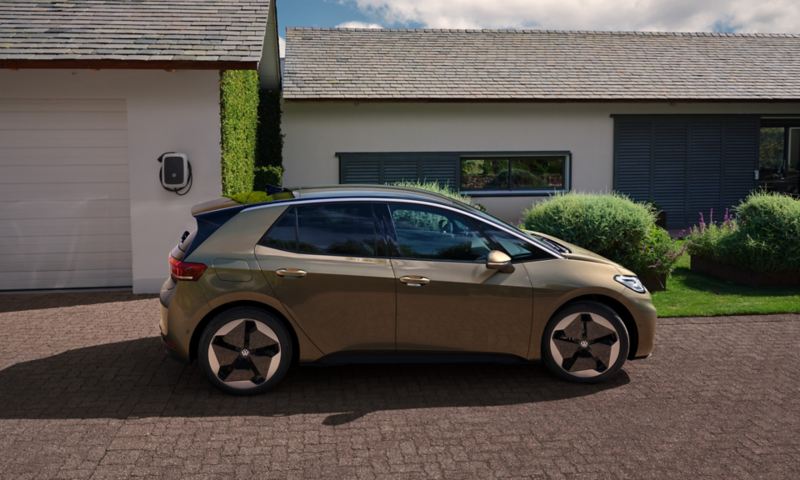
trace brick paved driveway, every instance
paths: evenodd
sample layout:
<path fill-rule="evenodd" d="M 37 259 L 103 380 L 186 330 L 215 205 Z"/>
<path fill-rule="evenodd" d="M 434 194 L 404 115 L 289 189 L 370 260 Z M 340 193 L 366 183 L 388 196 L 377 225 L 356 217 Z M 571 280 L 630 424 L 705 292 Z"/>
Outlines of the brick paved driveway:
<path fill-rule="evenodd" d="M 114 478 L 158 476 L 173 478 L 582 478 L 794 478 L 800 473 L 800 316 L 662 320 L 654 358 L 630 364 L 614 382 L 600 386 L 570 385 L 550 378 L 539 365 L 305 367 L 295 370 L 276 392 L 255 398 L 230 398 L 209 387 L 196 367 L 184 367 L 164 357 L 157 338 L 157 299 L 117 293 L 0 296 L 0 324 L 3 334 L 0 350 L 0 475 L 4 478 Z"/>

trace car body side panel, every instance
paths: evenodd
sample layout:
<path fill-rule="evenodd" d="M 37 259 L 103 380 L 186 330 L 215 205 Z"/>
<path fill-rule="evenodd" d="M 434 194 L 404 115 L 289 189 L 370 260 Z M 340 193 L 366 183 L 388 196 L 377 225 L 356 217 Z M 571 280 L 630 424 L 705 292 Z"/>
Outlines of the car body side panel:
<path fill-rule="evenodd" d="M 395 293 L 394 276 L 390 261 L 385 258 L 371 258 L 301 254 L 288 252 L 258 245 L 255 251 L 262 271 L 277 298 L 283 303 L 290 314 L 324 354 L 352 350 L 395 350 Z M 301 277 L 281 277 L 275 273 L 281 269 L 301 270 L 306 273 Z"/>
<path fill-rule="evenodd" d="M 525 267 L 528 271 L 533 285 L 534 317 L 531 333 L 530 350 L 528 358 L 533 360 L 541 358 L 541 339 L 548 321 L 558 309 L 573 299 L 589 295 L 597 295 L 611 298 L 617 301 L 630 311 L 637 325 L 639 340 L 636 357 L 648 356 L 653 351 L 656 317 L 656 312 L 651 302 L 649 293 L 640 294 L 628 289 L 612 279 L 620 271 L 615 265 L 566 259 L 554 259 L 526 263 Z"/>
<path fill-rule="evenodd" d="M 188 358 L 190 341 L 194 331 L 205 316 L 218 307 L 237 302 L 252 302 L 267 305 L 285 317 L 290 323 L 298 338 L 301 360 L 308 361 L 318 358 L 322 354 L 291 316 L 282 303 L 275 297 L 269 284 L 261 273 L 254 251 L 257 242 L 268 228 L 280 215 L 286 206 L 277 206 L 273 208 L 248 210 L 241 212 L 227 222 L 187 257 L 185 261 L 204 263 L 209 267 L 201 278 L 195 282 L 178 281 L 172 296 L 178 303 L 170 299 L 168 311 L 162 314 L 168 316 L 168 321 L 162 321 L 162 330 L 169 326 L 167 336 L 175 344 L 174 349 L 179 356 Z"/>
<path fill-rule="evenodd" d="M 513 354 L 524 358 L 527 354 L 532 315 L 531 300 L 532 296 L 531 285 L 526 269 L 519 264 L 512 274 L 488 269 L 484 263 L 477 263 L 392 259 L 397 281 L 397 334 L 398 350 L 431 350 Z M 399 282 L 400 277 L 407 276 L 422 276 L 430 280 L 429 284 L 420 287 L 408 286 Z"/>

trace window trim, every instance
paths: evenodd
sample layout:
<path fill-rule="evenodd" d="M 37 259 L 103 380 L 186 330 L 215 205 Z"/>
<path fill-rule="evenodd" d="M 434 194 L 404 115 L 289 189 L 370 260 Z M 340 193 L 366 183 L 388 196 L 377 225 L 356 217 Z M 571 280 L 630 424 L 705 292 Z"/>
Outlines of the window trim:
<path fill-rule="evenodd" d="M 457 186 L 460 193 L 474 197 L 520 196 L 547 196 L 571 191 L 572 167 L 572 153 L 569 151 L 531 151 L 529 152 L 522 152 L 506 153 L 500 152 L 483 154 L 481 153 L 464 153 L 459 156 Z M 528 158 L 534 158 L 536 157 L 564 157 L 565 161 L 564 176 L 564 187 L 559 189 L 510 189 L 512 188 L 504 189 L 482 190 L 474 190 L 462 189 L 461 167 L 464 160 L 487 159 L 506 159 L 510 162 L 515 159 Z"/>
<path fill-rule="evenodd" d="M 257 243 L 258 246 L 296 255 L 347 258 L 389 259 L 391 256 L 388 239 L 381 222 L 382 221 L 376 209 L 379 203 L 374 200 L 365 199 L 361 199 L 354 202 L 347 201 L 348 199 L 326 199 L 326 202 L 293 202 L 289 204 L 277 205 L 261 205 L 257 207 L 287 206 L 286 208 L 267 229 Z M 366 256 L 362 255 L 348 255 L 325 253 L 312 253 L 299 251 L 299 208 L 306 204 L 315 204 L 322 203 L 331 205 L 335 205 L 339 203 L 354 203 L 365 204 L 370 206 L 374 223 L 374 228 L 375 244 L 376 250 L 382 250 L 382 254 L 370 255 Z M 269 233 L 275 225 L 279 223 L 289 212 L 293 213 L 295 220 L 295 250 L 287 250 L 268 245 L 266 243 Z"/>
<path fill-rule="evenodd" d="M 551 258 L 530 258 L 536 255 L 532 253 L 527 257 L 514 257 L 486 233 L 485 228 L 493 228 L 517 238 L 532 246 L 547 255 L 552 255 L 552 252 L 543 249 L 535 243 L 510 231 L 480 217 L 471 215 L 466 212 L 431 203 L 396 200 L 391 199 L 381 202 L 382 210 L 389 228 L 386 237 L 390 259 L 425 262 L 458 263 L 462 264 L 479 265 L 484 264 L 486 260 L 478 259 L 470 261 L 464 260 L 438 259 L 430 258 L 408 257 L 400 255 L 398 247 L 398 241 L 395 223 L 392 214 L 392 204 L 417 204 L 433 209 L 439 209 L 451 212 L 456 215 L 462 215 L 469 218 L 472 222 L 476 223 L 481 234 L 491 243 L 495 244 L 502 251 L 510 256 L 513 264 L 545 260 Z"/>
<path fill-rule="evenodd" d="M 417 200 L 413 199 L 399 199 L 380 197 L 370 197 L 352 196 L 354 197 L 302 199 L 297 199 L 287 200 L 280 203 L 276 202 L 247 207 L 242 211 L 247 211 L 274 208 L 317 203 L 346 202 L 369 202 L 386 204 L 390 202 L 419 204 L 432 206 L 460 213 L 506 232 L 529 243 L 555 259 L 561 259 L 565 258 L 563 255 L 550 247 L 544 245 L 507 225 L 487 219 L 463 209 L 430 201 Z"/>

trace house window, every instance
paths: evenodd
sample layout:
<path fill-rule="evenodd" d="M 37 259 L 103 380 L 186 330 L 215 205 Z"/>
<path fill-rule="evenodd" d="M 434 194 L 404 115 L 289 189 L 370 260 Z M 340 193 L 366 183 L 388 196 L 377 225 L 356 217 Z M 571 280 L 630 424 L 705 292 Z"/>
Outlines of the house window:
<path fill-rule="evenodd" d="M 796 195 L 800 194 L 800 126 L 795 122 L 794 124 L 778 126 L 763 126 L 760 131 L 759 168 L 758 177 L 760 186 L 766 190 Z"/>
<path fill-rule="evenodd" d="M 565 191 L 569 189 L 569 154 L 559 153 L 547 153 L 545 154 L 510 156 L 466 156 L 460 158 L 460 190 L 469 193 L 505 193 L 510 192 L 543 193 Z"/>

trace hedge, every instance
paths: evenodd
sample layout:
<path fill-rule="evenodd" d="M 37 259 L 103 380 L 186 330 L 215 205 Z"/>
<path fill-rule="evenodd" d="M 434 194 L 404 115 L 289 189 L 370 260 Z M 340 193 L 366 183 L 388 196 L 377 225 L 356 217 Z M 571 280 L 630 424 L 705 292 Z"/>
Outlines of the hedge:
<path fill-rule="evenodd" d="M 708 211 L 708 219 L 701 215 L 699 224 L 693 228 L 687 240 L 689 254 L 711 259 L 723 264 L 741 267 L 758 272 L 800 271 L 800 200 L 782 194 L 758 192 L 752 194 L 734 209 L 735 216 L 724 214 L 721 223 L 714 222 L 713 213 Z"/>
<path fill-rule="evenodd" d="M 226 196 L 257 190 L 265 190 L 267 184 L 280 185 L 282 181 L 282 154 L 283 138 L 280 125 L 281 112 L 280 105 L 280 92 L 260 88 L 258 72 L 247 70 L 228 70 L 221 74 L 220 100 L 221 106 L 221 151 L 222 193 Z"/>
<path fill-rule="evenodd" d="M 555 196 L 548 200 L 534 205 L 524 212 L 523 223 L 524 228 L 554 236 L 587 249 L 618 263 L 640 275 L 650 273 L 669 274 L 681 253 L 680 248 L 670 238 L 667 232 L 655 225 L 655 212 L 647 205 L 633 202 L 625 196 L 613 194 L 592 194 L 570 193 Z"/>
<path fill-rule="evenodd" d="M 227 196 L 252 190 L 253 186 L 259 103 L 259 79 L 257 71 L 243 70 L 228 70 L 221 73 L 221 145 L 222 157 L 221 161 L 222 193 Z"/>

